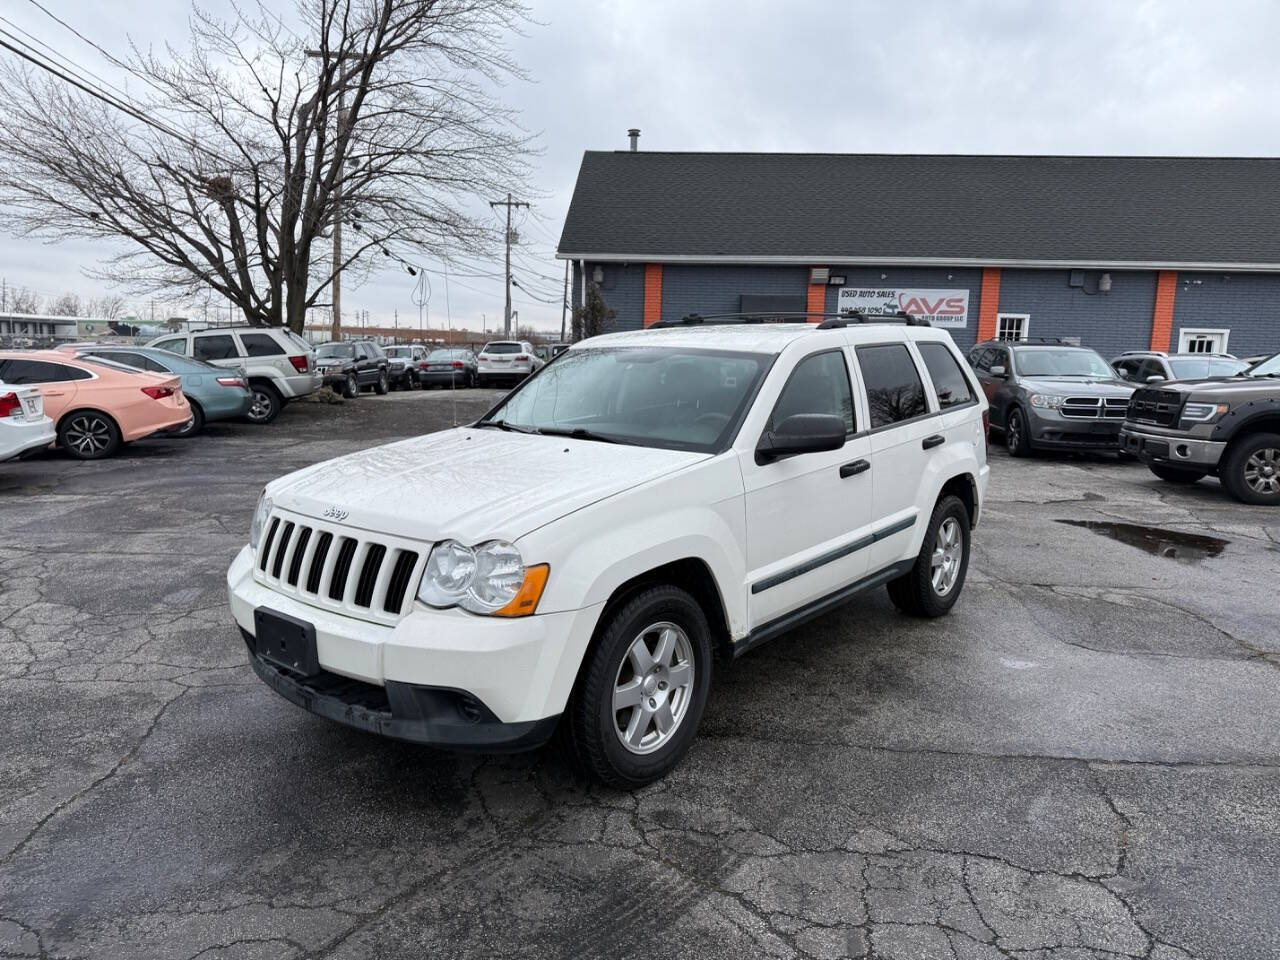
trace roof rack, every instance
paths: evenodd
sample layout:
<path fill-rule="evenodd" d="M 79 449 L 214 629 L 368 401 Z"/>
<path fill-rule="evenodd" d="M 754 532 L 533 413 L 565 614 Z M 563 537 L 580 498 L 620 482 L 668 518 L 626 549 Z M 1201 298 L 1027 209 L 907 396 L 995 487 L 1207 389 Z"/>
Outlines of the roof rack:
<path fill-rule="evenodd" d="M 1012 344 L 1023 343 L 1045 345 L 1081 346 L 1081 344 L 1073 343 L 1062 337 L 1028 337 L 1017 340 L 1007 341 L 999 341 Z"/>
<path fill-rule="evenodd" d="M 731 313 L 708 315 L 690 313 L 675 321 L 660 321 L 651 325 L 646 329 L 709 325 L 761 324 L 795 322 L 800 321 L 807 322 L 815 318 L 822 318 L 815 329 L 842 329 L 852 324 L 869 323 L 899 323 L 909 326 L 931 326 L 928 320 L 902 311 L 891 314 L 868 314 L 855 310 L 834 313 L 803 311 L 775 311 L 748 313 Z"/>

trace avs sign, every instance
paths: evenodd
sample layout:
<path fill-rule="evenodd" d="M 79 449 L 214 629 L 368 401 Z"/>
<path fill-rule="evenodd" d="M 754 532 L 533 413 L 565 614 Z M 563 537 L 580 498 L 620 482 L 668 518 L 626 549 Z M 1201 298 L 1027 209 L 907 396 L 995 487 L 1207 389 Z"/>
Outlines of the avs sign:
<path fill-rule="evenodd" d="M 837 311 L 857 310 L 865 314 L 894 314 L 901 310 L 914 316 L 928 319 L 932 325 L 943 328 L 958 329 L 967 327 L 969 289 L 873 288 L 841 287 L 838 293 Z"/>

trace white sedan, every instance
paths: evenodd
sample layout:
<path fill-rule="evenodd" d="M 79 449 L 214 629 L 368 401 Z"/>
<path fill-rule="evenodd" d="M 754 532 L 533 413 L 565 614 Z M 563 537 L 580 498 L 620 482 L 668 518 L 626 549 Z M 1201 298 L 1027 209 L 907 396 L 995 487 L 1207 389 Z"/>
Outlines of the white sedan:
<path fill-rule="evenodd" d="M 44 415 L 42 395 L 33 387 L 0 383 L 0 460 L 6 460 L 53 443 L 56 438 L 55 426 L 50 418 Z"/>
<path fill-rule="evenodd" d="M 544 365 L 531 343 L 524 341 L 495 341 L 487 343 L 477 358 L 477 381 L 481 386 L 492 385 L 496 382 L 516 383 L 533 374 Z"/>

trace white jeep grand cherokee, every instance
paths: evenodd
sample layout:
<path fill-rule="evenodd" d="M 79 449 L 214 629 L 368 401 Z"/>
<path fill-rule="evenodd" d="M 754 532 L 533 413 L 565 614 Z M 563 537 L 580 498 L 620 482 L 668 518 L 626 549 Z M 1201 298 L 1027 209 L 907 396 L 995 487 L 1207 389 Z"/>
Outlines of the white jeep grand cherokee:
<path fill-rule="evenodd" d="M 473 424 L 364 451 L 298 471 L 268 484 L 253 519 L 251 537 L 228 571 L 230 602 L 258 675 L 282 696 L 320 715 L 358 728 L 416 742 L 493 751 L 537 747 L 562 726 L 566 743 L 587 771 L 613 786 L 632 787 L 654 780 L 676 765 L 697 732 L 717 656 L 736 656 L 882 583 L 902 611 L 932 617 L 948 612 L 962 588 L 986 481 L 986 400 L 948 334 L 925 327 L 826 320 L 823 324 L 694 324 L 603 336 L 575 345 Z"/>

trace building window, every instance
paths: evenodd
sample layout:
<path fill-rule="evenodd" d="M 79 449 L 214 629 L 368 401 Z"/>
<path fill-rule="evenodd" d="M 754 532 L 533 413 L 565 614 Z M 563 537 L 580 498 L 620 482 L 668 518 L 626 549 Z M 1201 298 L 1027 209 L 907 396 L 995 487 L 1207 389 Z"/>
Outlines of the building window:
<path fill-rule="evenodd" d="M 1182 328 L 1179 333 L 1179 352 L 1188 353 L 1226 353 L 1229 339 L 1229 329 L 1200 329 Z"/>
<path fill-rule="evenodd" d="M 997 317 L 997 324 L 996 339 L 1003 341 L 1018 341 L 1027 339 L 1029 323 L 1029 314 L 999 313 Z"/>

